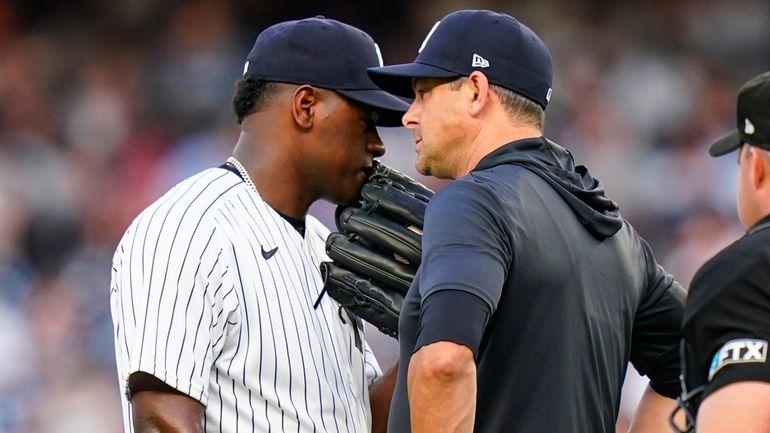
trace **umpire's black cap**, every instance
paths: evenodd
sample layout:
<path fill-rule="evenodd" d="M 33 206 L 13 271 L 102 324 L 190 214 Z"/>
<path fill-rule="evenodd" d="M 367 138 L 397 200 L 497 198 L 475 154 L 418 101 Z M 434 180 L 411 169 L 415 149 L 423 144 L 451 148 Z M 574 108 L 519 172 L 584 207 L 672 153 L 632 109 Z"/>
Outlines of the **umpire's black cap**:
<path fill-rule="evenodd" d="M 770 150 L 770 70 L 746 82 L 739 90 L 737 101 L 737 129 L 723 136 L 714 142 L 709 148 L 710 156 L 720 156 L 736 150 L 744 143 L 764 149 Z"/>
<path fill-rule="evenodd" d="M 381 110 L 379 126 L 401 126 L 400 119 L 409 106 L 406 102 L 378 88 L 367 75 L 366 68 L 383 65 L 379 47 L 367 33 L 353 26 L 321 16 L 312 18 L 278 23 L 261 32 L 248 55 L 244 66 L 243 75 L 269 81 L 297 84 L 307 84 L 332 90 L 355 101 Z"/>
<path fill-rule="evenodd" d="M 429 32 L 418 52 L 418 56 L 413 63 L 370 68 L 369 73 L 374 82 L 382 88 L 402 97 L 413 97 L 411 78 L 450 78 L 470 75 L 475 69 L 483 72 L 490 82 L 525 96 L 545 108 L 551 96 L 552 70 L 551 56 L 545 44 L 532 30 L 509 15 L 486 10 L 462 10 L 450 14 L 438 21 Z"/>

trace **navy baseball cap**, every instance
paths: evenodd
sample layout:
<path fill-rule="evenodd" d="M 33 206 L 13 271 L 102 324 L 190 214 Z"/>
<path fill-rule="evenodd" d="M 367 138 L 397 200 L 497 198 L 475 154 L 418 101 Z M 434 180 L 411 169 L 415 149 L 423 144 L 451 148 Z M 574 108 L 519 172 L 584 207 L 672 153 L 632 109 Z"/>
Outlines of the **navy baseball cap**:
<path fill-rule="evenodd" d="M 413 63 L 370 68 L 369 74 L 373 81 L 382 88 L 402 97 L 413 97 L 411 78 L 449 78 L 467 76 L 477 70 L 483 72 L 490 82 L 525 96 L 545 108 L 551 96 L 552 70 L 551 56 L 545 44 L 532 30 L 509 15 L 486 10 L 461 10 L 448 15 L 436 23 L 426 37 Z"/>
<path fill-rule="evenodd" d="M 278 23 L 261 32 L 248 55 L 244 66 L 243 75 L 269 81 L 296 84 L 307 84 L 332 90 L 355 101 L 378 109 L 380 113 L 378 126 L 401 126 L 400 119 L 409 106 L 406 102 L 378 88 L 368 76 L 366 70 L 370 67 L 382 66 L 382 58 L 379 47 L 367 33 L 350 25 L 320 16 L 312 18 Z"/>
<path fill-rule="evenodd" d="M 763 149 L 770 150 L 770 70 L 757 76 L 745 83 L 738 92 L 737 105 L 737 129 L 732 131 L 718 139 L 709 147 L 710 156 L 720 156 L 731 152 L 739 148 L 743 142 Z"/>

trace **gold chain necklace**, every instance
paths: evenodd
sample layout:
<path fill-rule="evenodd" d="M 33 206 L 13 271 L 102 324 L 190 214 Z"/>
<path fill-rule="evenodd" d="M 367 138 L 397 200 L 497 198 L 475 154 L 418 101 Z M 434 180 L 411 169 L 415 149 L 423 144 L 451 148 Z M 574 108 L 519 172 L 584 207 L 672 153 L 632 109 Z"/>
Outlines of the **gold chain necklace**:
<path fill-rule="evenodd" d="M 251 187 L 254 191 L 258 193 L 257 189 L 243 165 L 234 157 L 232 156 L 227 159 L 227 163 L 231 164 L 233 166 L 237 169 L 247 186 Z"/>

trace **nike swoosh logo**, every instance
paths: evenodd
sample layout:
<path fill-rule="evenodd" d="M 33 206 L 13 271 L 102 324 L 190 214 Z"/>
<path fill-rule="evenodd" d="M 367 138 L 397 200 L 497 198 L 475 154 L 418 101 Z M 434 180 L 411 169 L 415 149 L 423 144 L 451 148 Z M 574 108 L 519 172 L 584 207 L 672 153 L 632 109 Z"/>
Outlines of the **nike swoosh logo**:
<path fill-rule="evenodd" d="M 273 257 L 279 248 L 277 246 L 272 249 L 268 251 L 264 250 L 264 246 L 261 246 L 261 252 L 264 259 L 267 260 Z"/>

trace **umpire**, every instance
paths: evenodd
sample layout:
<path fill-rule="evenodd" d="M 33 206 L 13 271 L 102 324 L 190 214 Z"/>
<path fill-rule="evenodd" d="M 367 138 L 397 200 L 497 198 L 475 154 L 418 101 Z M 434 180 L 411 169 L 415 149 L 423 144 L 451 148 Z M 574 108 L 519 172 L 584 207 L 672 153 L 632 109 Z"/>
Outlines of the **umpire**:
<path fill-rule="evenodd" d="M 747 233 L 703 265 L 694 277 L 689 291 L 683 325 L 684 336 L 683 365 L 684 386 L 682 403 L 688 415 L 688 426 L 679 431 L 692 431 L 694 425 L 699 433 L 722 432 L 770 432 L 770 366 L 767 361 L 770 332 L 770 70 L 752 79 L 741 87 L 737 100 L 737 129 L 713 143 L 708 151 L 714 157 L 737 151 L 739 164 L 737 202 L 739 218 Z"/>
<path fill-rule="evenodd" d="M 375 83 L 397 95 L 416 98 L 401 121 L 413 132 L 417 154 L 416 167 L 421 173 L 454 180 L 432 198 L 425 215 L 422 263 L 403 304 L 399 324 L 400 358 L 398 378 L 388 422 L 389 432 L 543 432 L 615 432 L 621 388 L 628 361 L 651 379 L 632 427 L 636 432 L 668 430 L 667 418 L 679 393 L 679 347 L 684 289 L 657 264 L 649 247 L 620 215 L 617 205 L 605 196 L 602 185 L 584 166 L 576 166 L 569 151 L 543 136 L 544 111 L 551 96 L 552 66 L 549 52 L 536 33 L 507 14 L 478 10 L 463 10 L 444 17 L 430 31 L 414 63 L 369 69 Z"/>

